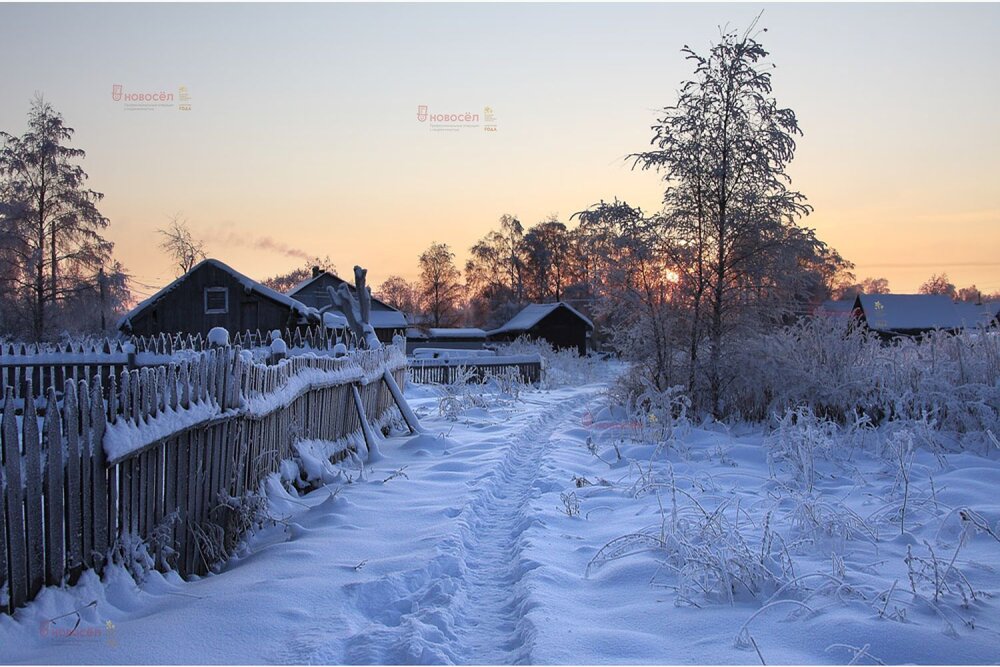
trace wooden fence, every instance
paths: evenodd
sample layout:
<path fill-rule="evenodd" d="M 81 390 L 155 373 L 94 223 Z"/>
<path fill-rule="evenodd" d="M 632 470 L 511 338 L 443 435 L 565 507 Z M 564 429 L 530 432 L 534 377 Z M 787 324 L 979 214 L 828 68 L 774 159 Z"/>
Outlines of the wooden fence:
<path fill-rule="evenodd" d="M 5 592 L 8 612 L 34 598 L 42 586 L 75 582 L 85 568 L 101 570 L 114 556 L 128 551 L 142 541 L 160 570 L 175 569 L 183 575 L 202 574 L 229 554 L 247 528 L 244 504 L 268 474 L 277 471 L 281 461 L 293 456 L 296 441 L 307 438 L 342 441 L 362 430 L 362 418 L 380 428 L 392 418 L 394 402 L 382 375 L 389 371 L 401 386 L 405 376 L 405 356 L 395 347 L 359 352 L 340 358 L 307 355 L 290 357 L 271 367 L 251 362 L 238 348 L 219 348 L 161 367 L 126 370 L 103 387 L 101 376 L 65 382 L 61 402 L 52 386 L 45 391 L 46 414 L 39 418 L 33 401 L 25 402 L 23 415 L 16 415 L 12 387 L 7 386 L 0 430 L 2 457 L 0 476 L 0 589 Z"/>
<path fill-rule="evenodd" d="M 8 388 L 12 389 L 18 415 L 23 410 L 25 397 L 31 395 L 35 400 L 35 410 L 43 415 L 47 407 L 45 392 L 28 392 L 28 388 L 55 388 L 57 401 L 61 404 L 67 382 L 87 381 L 88 385 L 98 381 L 107 390 L 111 378 L 120 376 L 123 371 L 169 364 L 177 352 L 204 352 L 211 348 L 201 335 L 162 335 L 62 344 L 0 344 L 0 408 L 4 407 Z M 334 331 L 319 326 L 299 329 L 287 329 L 281 334 L 290 351 L 331 351 L 339 341 L 357 347 L 349 334 L 339 335 Z M 231 341 L 232 346 L 248 350 L 270 345 L 270 336 L 257 330 L 237 333 Z"/>
<path fill-rule="evenodd" d="M 482 382 L 491 377 L 499 377 L 512 372 L 516 372 L 520 380 L 527 384 L 537 384 L 542 378 L 543 371 L 541 357 L 533 360 L 519 357 L 510 359 L 499 357 L 468 357 L 464 358 L 440 359 L 410 359 L 408 367 L 408 376 L 412 382 L 426 384 L 450 384 L 463 377 L 470 374 L 473 381 Z"/>

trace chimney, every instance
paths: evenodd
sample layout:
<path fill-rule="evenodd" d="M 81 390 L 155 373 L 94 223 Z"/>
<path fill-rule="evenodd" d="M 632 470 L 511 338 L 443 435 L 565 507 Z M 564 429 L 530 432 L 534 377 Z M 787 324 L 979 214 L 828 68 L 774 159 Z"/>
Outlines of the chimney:
<path fill-rule="evenodd" d="M 320 275 L 320 267 L 318 266 L 313 266 L 312 269 L 312 277 L 315 278 Z"/>

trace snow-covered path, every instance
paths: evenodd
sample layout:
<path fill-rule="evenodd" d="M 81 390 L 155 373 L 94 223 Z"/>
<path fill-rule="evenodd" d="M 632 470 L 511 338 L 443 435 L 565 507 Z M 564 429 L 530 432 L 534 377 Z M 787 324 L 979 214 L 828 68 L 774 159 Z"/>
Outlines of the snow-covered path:
<path fill-rule="evenodd" d="M 578 422 L 596 389 L 586 391 L 573 394 L 571 406 L 561 401 L 543 406 L 519 427 L 484 440 L 478 445 L 500 456 L 491 468 L 465 484 L 474 491 L 459 513 L 453 508 L 446 513 L 456 517 L 451 533 L 438 545 L 439 554 L 429 566 L 409 573 L 404 578 L 411 590 L 398 591 L 400 602 L 373 615 L 372 622 L 398 631 L 383 630 L 373 637 L 370 626 L 348 640 L 347 662 L 383 663 L 401 660 L 416 663 L 446 661 L 461 664 L 530 664 L 533 630 L 525 615 L 531 603 L 522 582 L 524 574 L 537 566 L 522 555 L 525 530 L 537 521 L 530 502 L 546 489 L 545 460 L 553 435 Z M 437 471 L 452 469 L 462 471 L 464 466 L 456 464 L 437 465 Z M 365 588 L 380 588 L 382 580 L 372 582 Z M 396 619 L 397 614 L 408 612 L 406 619 Z"/>

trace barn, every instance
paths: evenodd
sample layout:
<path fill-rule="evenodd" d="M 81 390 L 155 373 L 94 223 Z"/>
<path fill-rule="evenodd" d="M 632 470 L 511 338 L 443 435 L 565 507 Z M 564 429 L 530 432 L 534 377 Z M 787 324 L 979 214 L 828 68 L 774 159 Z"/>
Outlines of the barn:
<path fill-rule="evenodd" d="M 576 349 L 581 356 L 587 353 L 589 339 L 594 329 L 593 323 L 585 316 L 564 302 L 543 304 L 531 304 L 527 306 L 502 326 L 487 333 L 487 340 L 498 342 L 512 341 L 521 336 L 525 336 L 532 339 L 544 339 L 558 349 Z"/>
<path fill-rule="evenodd" d="M 119 330 L 126 335 L 148 336 L 162 334 L 206 334 L 214 327 L 221 327 L 231 332 L 282 329 L 318 323 L 318 314 L 300 302 L 264 286 L 215 259 L 206 259 L 196 265 L 189 271 L 139 304 L 123 317 L 119 323 Z"/>
<path fill-rule="evenodd" d="M 354 285 L 327 271 L 322 271 L 314 266 L 311 277 L 290 289 L 285 296 L 291 298 L 317 310 L 331 305 L 327 287 L 337 290 L 341 284 L 347 284 L 352 294 L 356 296 L 356 289 Z M 385 343 L 391 343 L 395 334 L 406 335 L 407 320 L 402 312 L 372 296 L 371 301 L 370 322 L 379 340 Z"/>

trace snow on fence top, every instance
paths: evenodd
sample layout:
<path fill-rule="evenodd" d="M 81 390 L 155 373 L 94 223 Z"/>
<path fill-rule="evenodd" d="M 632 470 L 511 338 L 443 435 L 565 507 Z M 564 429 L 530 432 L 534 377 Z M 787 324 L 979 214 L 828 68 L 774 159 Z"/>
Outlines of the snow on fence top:
<path fill-rule="evenodd" d="M 367 384 L 382 376 L 385 371 L 394 371 L 406 366 L 406 358 L 398 348 L 392 346 L 373 350 L 362 350 L 341 358 L 308 354 L 287 358 L 274 365 L 255 364 L 232 348 L 221 348 L 204 353 L 193 360 L 184 360 L 165 366 L 123 372 L 119 383 L 112 379 L 107 410 L 109 424 L 104 437 L 104 448 L 109 461 L 117 461 L 132 455 L 180 431 L 202 426 L 233 411 L 243 413 L 252 418 L 259 418 L 288 405 L 304 393 L 320 388 L 360 383 Z"/>

